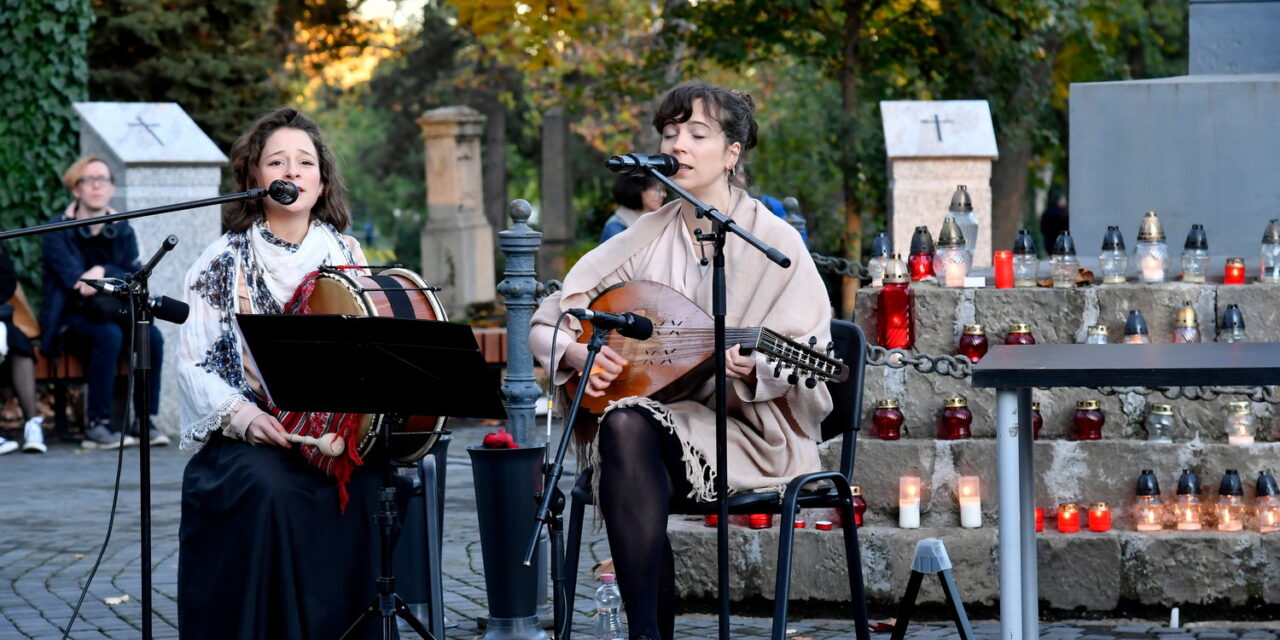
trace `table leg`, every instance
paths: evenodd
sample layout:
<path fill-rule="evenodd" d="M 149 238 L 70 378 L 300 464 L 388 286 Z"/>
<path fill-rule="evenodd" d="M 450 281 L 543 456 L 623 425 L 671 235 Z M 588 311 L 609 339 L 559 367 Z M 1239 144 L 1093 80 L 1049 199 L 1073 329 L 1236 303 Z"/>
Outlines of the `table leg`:
<path fill-rule="evenodd" d="M 1023 596 L 1022 542 L 1020 526 L 1023 520 L 1020 513 L 1021 495 L 1018 426 L 1018 405 L 1022 390 L 1000 387 L 996 393 L 996 410 L 995 421 L 996 431 L 998 486 L 998 545 L 1000 596 L 1001 640 L 1022 640 L 1024 636 L 1022 595 Z"/>
<path fill-rule="evenodd" d="M 1034 434 L 1031 424 L 1031 388 L 1018 389 L 1018 426 L 1020 498 L 1020 521 L 1022 617 L 1023 637 L 1027 640 L 1034 640 L 1039 637 L 1038 610 L 1038 561 L 1036 536 L 1034 523 L 1035 485 L 1033 438 Z"/>

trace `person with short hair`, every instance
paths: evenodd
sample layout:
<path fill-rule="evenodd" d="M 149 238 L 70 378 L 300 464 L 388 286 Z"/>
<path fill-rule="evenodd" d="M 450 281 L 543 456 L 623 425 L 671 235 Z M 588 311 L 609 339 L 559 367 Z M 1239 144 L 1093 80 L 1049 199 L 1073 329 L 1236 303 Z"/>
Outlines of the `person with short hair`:
<path fill-rule="evenodd" d="M 354 473 L 331 480 L 316 466 L 330 463 L 291 446 L 288 430 L 272 412 L 262 380 L 238 326 L 236 313 L 281 314 L 305 278 L 323 266 L 365 266 L 365 259 L 357 240 L 340 232 L 350 225 L 346 189 L 317 123 L 290 106 L 265 113 L 234 143 L 230 156 L 237 192 L 264 187 L 279 179 L 297 186 L 297 200 L 286 205 L 269 198 L 234 203 L 224 210 L 226 233 L 208 246 L 187 273 L 184 288 L 191 315 L 182 328 L 178 378 L 182 394 L 182 449 L 197 449 L 183 473 L 178 574 L 178 619 L 182 639 L 336 638 L 362 613 L 375 593 L 379 569 L 375 516 L 378 508 L 379 474 L 358 470 L 359 457 L 340 456 L 328 459 Z M 317 393 L 342 393 L 344 377 L 353 374 L 341 360 L 333 360 L 333 389 L 317 389 Z M 358 637 L 377 637 L 379 619 L 374 619 Z"/>
<path fill-rule="evenodd" d="M 666 530 L 671 500 L 715 500 L 716 438 L 713 376 L 672 392 L 664 401 L 635 396 L 616 399 L 606 410 L 590 448 L 597 505 L 603 517 L 632 638 L 671 640 L 674 633 L 674 558 Z M 794 260 L 791 267 L 783 270 L 739 237 L 726 240 L 726 324 L 743 327 L 763 326 L 784 335 L 814 336 L 820 345 L 829 342 L 832 311 L 826 289 L 799 234 L 746 192 L 741 176 L 745 155 L 758 141 L 753 100 L 744 93 L 695 82 L 674 88 L 663 99 L 652 122 L 661 136 L 661 151 L 680 161 L 673 182 L 734 220 L 740 227 Z M 694 230 L 711 231 L 709 222 L 697 218 L 692 204 L 678 199 L 640 218 L 626 231 L 583 256 L 566 275 L 562 289 L 544 299 L 531 321 L 530 348 L 559 385 L 582 372 L 587 355 L 586 344 L 577 341 L 584 328 L 575 317 L 561 315 L 570 308 L 587 307 L 606 289 L 632 281 L 656 281 L 687 297 L 709 315 L 712 305 L 712 241 L 698 239 Z M 763 353 L 742 354 L 737 344 L 726 351 L 729 491 L 734 493 L 779 490 L 795 476 L 819 469 L 820 420 L 831 410 L 832 401 L 825 384 L 812 389 L 774 377 Z M 606 344 L 598 355 L 584 394 L 603 397 L 630 362 Z M 679 353 L 681 339 L 654 337 L 632 357 L 647 349 L 675 358 L 699 356 Z"/>
<path fill-rule="evenodd" d="M 22 451 L 28 453 L 44 453 L 48 450 L 44 440 L 43 418 L 38 409 L 35 384 L 34 363 L 34 346 L 30 338 L 15 325 L 13 317 L 14 307 L 0 304 L 0 313 L 3 317 L 3 347 L 0 351 L 0 358 L 8 360 L 14 389 L 24 418 Z M 10 300 L 17 290 L 18 280 L 14 263 L 7 250 L 0 246 L 0 300 Z M 0 456 L 19 449 L 18 442 L 0 437 Z"/>
<path fill-rule="evenodd" d="M 43 306 L 41 312 L 41 350 L 51 358 L 65 351 L 77 357 L 84 364 L 88 390 L 84 447 L 108 449 L 137 444 L 133 435 L 122 435 L 125 425 L 112 424 L 113 395 L 116 373 L 129 342 L 130 320 L 126 303 L 81 281 L 86 279 L 123 278 L 142 268 L 136 236 L 128 221 L 110 219 L 117 212 L 108 205 L 116 190 L 110 167 L 101 157 L 85 156 L 72 163 L 62 178 L 74 198 L 65 211 L 55 216 L 51 222 L 102 218 L 102 223 L 43 234 Z M 141 388 L 133 403 L 136 411 L 148 411 L 152 417 L 159 411 L 164 341 L 158 329 L 152 324 L 151 335 L 149 406 L 140 406 Z M 148 434 L 152 445 L 168 445 L 169 439 L 154 426 Z"/>
<path fill-rule="evenodd" d="M 618 206 L 616 210 L 605 222 L 600 239 L 601 243 L 624 231 L 638 220 L 641 215 L 659 209 L 665 200 L 666 192 L 665 186 L 656 178 L 650 175 L 639 176 L 619 175 L 616 179 L 612 189 L 614 199 Z"/>

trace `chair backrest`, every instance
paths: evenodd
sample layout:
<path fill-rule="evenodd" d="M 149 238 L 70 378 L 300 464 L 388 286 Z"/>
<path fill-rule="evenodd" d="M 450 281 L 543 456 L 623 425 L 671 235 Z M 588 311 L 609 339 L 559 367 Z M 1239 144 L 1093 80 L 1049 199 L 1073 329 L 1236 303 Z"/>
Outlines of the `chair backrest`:
<path fill-rule="evenodd" d="M 833 409 L 821 424 L 822 438 L 824 442 L 838 436 L 844 436 L 841 457 L 841 471 L 847 478 L 851 478 L 857 432 L 861 429 L 863 388 L 866 353 L 866 339 L 862 330 L 854 323 L 834 318 L 831 322 L 832 340 L 835 346 L 834 355 L 842 360 L 849 369 L 849 375 L 843 382 L 829 382 L 828 386 L 833 402 Z"/>
<path fill-rule="evenodd" d="M 14 307 L 13 321 L 16 327 L 22 331 L 28 338 L 33 339 L 40 337 L 40 328 L 25 294 L 21 284 L 17 284 L 15 292 L 7 304 Z"/>

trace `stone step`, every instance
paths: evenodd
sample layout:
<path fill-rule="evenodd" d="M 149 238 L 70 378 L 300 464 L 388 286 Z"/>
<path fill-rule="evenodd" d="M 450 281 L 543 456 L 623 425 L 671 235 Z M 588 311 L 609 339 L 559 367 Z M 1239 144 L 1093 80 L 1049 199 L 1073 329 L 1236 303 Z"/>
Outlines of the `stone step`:
<path fill-rule="evenodd" d="M 1065 612 L 1078 608 L 1094 611 L 1111 611 L 1123 601 L 1154 606 L 1175 606 L 1218 603 L 1226 607 L 1280 603 L 1280 534 L 1165 531 L 1151 534 L 1126 531 L 1066 534 L 1048 531 L 1037 535 L 1041 607 Z M 930 528 L 910 530 L 868 525 L 859 530 L 867 595 L 873 606 L 892 608 L 904 592 L 917 542 L 926 537 L 942 538 L 953 563 L 956 580 L 965 604 L 996 605 L 998 601 L 997 529 Z M 836 602 L 850 598 L 841 530 L 821 531 L 808 528 L 796 531 L 790 599 Z M 669 530 L 676 561 L 677 593 L 682 598 L 714 598 L 716 594 L 716 529 L 705 527 L 700 518 L 672 517 Z M 771 600 L 774 591 L 778 533 L 777 525 L 770 529 L 754 530 L 737 526 L 730 527 L 730 590 L 735 600 L 759 596 Z M 918 598 L 920 603 L 944 603 L 936 580 L 926 580 Z"/>

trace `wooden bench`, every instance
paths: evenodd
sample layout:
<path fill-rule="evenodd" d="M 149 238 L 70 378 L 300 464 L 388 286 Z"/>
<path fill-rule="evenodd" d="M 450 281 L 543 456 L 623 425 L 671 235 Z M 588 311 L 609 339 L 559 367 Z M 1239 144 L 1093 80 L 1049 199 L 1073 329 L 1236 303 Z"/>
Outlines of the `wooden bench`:
<path fill-rule="evenodd" d="M 14 294 L 7 303 L 14 308 L 13 321 L 16 327 L 35 343 L 35 378 L 37 383 L 48 383 L 53 385 L 55 432 L 60 439 L 70 438 L 70 424 L 67 416 L 69 384 L 83 381 L 85 377 L 83 364 L 74 356 L 64 353 L 51 360 L 40 350 L 39 341 L 42 332 L 23 289 L 19 283 Z"/>

